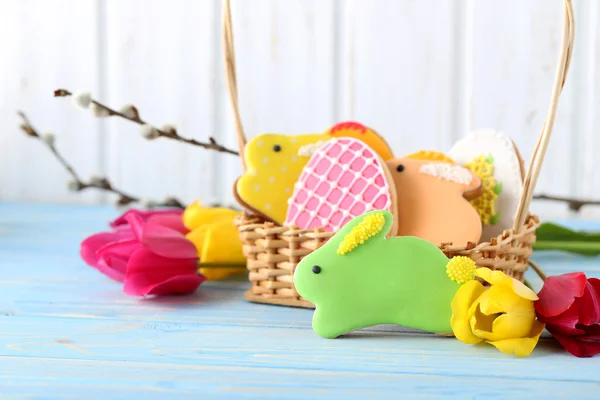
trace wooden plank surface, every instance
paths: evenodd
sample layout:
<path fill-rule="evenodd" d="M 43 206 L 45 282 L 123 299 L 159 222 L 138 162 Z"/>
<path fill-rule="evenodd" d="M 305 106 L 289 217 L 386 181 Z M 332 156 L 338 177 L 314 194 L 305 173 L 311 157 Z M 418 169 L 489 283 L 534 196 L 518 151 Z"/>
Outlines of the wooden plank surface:
<path fill-rule="evenodd" d="M 312 310 L 252 304 L 243 300 L 242 293 L 249 285 L 244 278 L 202 285 L 195 295 L 154 299 L 138 299 L 125 296 L 119 286 L 85 265 L 78 257 L 79 242 L 87 235 L 105 229 L 108 220 L 118 215 L 118 210 L 93 206 L 39 206 L 5 203 L 0 205 L 0 398 L 14 399 L 149 398 L 242 398 L 246 399 L 367 398 L 568 398 L 587 399 L 600 398 L 600 358 L 578 359 L 567 354 L 545 335 L 530 359 L 517 359 L 503 355 L 490 346 L 467 346 L 456 340 L 390 326 L 380 326 L 359 331 L 335 340 L 319 338 L 311 329 Z M 580 269 L 592 276 L 600 276 L 600 257 L 587 258 L 561 253 L 537 253 L 534 257 L 550 275 Z M 600 222 L 580 221 L 569 225 L 579 229 L 600 229 Z M 540 282 L 531 272 L 527 278 L 539 289 Z"/>

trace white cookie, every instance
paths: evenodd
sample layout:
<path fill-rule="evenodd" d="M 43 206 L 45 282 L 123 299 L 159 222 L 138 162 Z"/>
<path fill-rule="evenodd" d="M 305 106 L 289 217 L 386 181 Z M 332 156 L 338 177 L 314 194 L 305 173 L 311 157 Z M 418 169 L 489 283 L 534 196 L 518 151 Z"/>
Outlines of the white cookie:
<path fill-rule="evenodd" d="M 457 164 L 464 165 L 471 162 L 479 156 L 489 157 L 490 154 L 493 159 L 493 175 L 497 184 L 501 184 L 501 189 L 495 202 L 495 210 L 498 215 L 494 222 L 483 227 L 482 241 L 486 241 L 501 234 L 504 230 L 512 228 L 521 195 L 524 175 L 522 160 L 514 143 L 507 135 L 502 132 L 491 129 L 476 130 L 459 141 L 447 153 Z"/>

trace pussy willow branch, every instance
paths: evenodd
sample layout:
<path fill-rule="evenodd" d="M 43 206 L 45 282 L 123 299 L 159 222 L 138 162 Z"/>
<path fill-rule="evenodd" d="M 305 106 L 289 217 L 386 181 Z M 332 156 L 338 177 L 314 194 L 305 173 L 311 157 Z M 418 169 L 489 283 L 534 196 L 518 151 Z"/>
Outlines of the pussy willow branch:
<path fill-rule="evenodd" d="M 141 202 L 142 200 L 119 189 L 114 187 L 106 177 L 93 177 L 87 182 L 81 179 L 74 169 L 66 160 L 55 147 L 55 140 L 54 136 L 50 134 L 42 135 L 35 129 L 24 112 L 19 111 L 18 114 L 22 120 L 19 128 L 30 137 L 40 140 L 50 151 L 71 176 L 73 180 L 69 184 L 69 188 L 75 191 L 82 191 L 89 188 L 93 188 L 108 192 L 113 193 L 118 195 L 117 205 L 124 206 L 132 203 Z M 148 207 L 172 207 L 185 208 L 184 204 L 176 198 L 170 197 L 161 202 L 149 201 Z"/>
<path fill-rule="evenodd" d="M 559 202 L 563 202 L 567 203 L 569 210 L 579 212 L 582 207 L 586 205 L 591 205 L 598 206 L 600 205 L 600 201 L 590 200 L 583 200 L 571 198 L 560 196 L 554 196 L 542 194 L 534 196 L 534 199 L 541 200 L 555 201 Z"/>
<path fill-rule="evenodd" d="M 153 127 L 153 131 L 157 137 L 163 137 L 182 142 L 207 149 L 213 150 L 234 155 L 240 155 L 237 151 L 225 147 L 217 143 L 213 137 L 209 137 L 209 142 L 201 142 L 194 139 L 186 138 L 179 135 L 174 128 L 170 128 L 169 130 Z M 143 126 L 149 126 L 149 124 L 140 118 L 137 108 L 132 106 L 132 113 L 128 114 L 115 110 L 91 98 L 91 103 L 106 113 L 106 116 L 117 116 Z M 69 97 L 74 94 L 65 89 L 58 89 L 54 91 L 54 97 Z"/>

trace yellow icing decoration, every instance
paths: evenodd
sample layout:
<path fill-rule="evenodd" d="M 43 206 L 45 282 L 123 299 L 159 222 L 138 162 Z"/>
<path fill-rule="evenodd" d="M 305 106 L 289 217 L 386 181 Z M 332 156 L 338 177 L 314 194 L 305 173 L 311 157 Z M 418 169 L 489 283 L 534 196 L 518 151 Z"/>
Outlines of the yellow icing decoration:
<path fill-rule="evenodd" d="M 483 225 L 489 225 L 496 214 L 495 207 L 495 203 L 498 197 L 495 189 L 497 184 L 493 172 L 494 171 L 493 160 L 489 160 L 485 156 L 481 155 L 464 165 L 479 177 L 482 183 L 483 191 L 482 195 L 472 200 L 471 203 L 480 216 Z"/>
<path fill-rule="evenodd" d="M 455 163 L 451 158 L 447 156 L 443 153 L 435 151 L 422 150 L 411 154 L 405 157 L 409 158 L 421 160 L 426 160 L 446 162 L 446 163 L 455 164 Z"/>
<path fill-rule="evenodd" d="M 465 256 L 455 256 L 447 263 L 446 268 L 447 273 L 450 278 L 451 279 L 461 284 L 465 283 L 473 279 L 473 275 L 476 269 L 476 265 L 474 261 L 470 258 Z"/>
<path fill-rule="evenodd" d="M 372 237 L 382 230 L 385 223 L 385 216 L 381 213 L 376 213 L 374 214 L 370 214 L 364 217 L 362 221 L 351 230 L 351 232 L 346 235 L 340 244 L 337 251 L 338 255 L 343 255 L 349 252 Z"/>

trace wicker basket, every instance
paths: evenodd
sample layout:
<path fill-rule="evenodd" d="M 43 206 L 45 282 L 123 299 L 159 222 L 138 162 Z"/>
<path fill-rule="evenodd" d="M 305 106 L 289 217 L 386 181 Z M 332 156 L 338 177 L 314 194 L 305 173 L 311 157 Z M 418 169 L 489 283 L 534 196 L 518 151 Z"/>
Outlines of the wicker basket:
<path fill-rule="evenodd" d="M 252 288 L 245 293 L 245 298 L 253 302 L 312 308 L 313 304 L 300 297 L 294 288 L 293 281 L 293 273 L 301 259 L 323 245 L 335 233 L 325 232 L 318 229 L 311 231 L 277 225 L 244 213 L 234 221 L 238 228 L 249 272 L 249 279 L 252 283 Z M 478 267 L 486 267 L 505 272 L 506 274 L 522 281 L 528 267 L 533 245 L 536 239 L 535 232 L 539 224 L 539 218 L 530 214 L 523 229 L 518 233 L 509 230 L 488 242 L 477 245 L 470 243 L 465 246 L 457 246 L 450 244 L 444 244 L 439 248 L 449 257 L 460 255 L 469 257 L 474 260 Z"/>
<path fill-rule="evenodd" d="M 574 20 L 571 0 L 563 0 L 563 25 L 561 49 L 548 113 L 525 176 L 519 207 L 516 214 L 513 228 L 504 231 L 502 235 L 480 244 L 471 243 L 463 244 L 441 244 L 440 249 L 449 257 L 460 255 L 469 257 L 474 260 L 477 266 L 500 270 L 516 279 L 524 281 L 524 274 L 530 265 L 544 279 L 543 272 L 529 260 L 536 238 L 535 233 L 540 223 L 538 217 L 529 213 L 529 206 L 533 197 L 533 193 L 552 131 L 559 97 L 565 82 L 570 63 L 574 36 Z M 246 259 L 252 288 L 245 293 L 245 299 L 254 302 L 290 306 L 313 308 L 313 304 L 300 297 L 294 288 L 293 279 L 294 270 L 301 259 L 322 245 L 335 234 L 318 229 L 312 231 L 302 230 L 296 227 L 280 226 L 254 215 L 249 210 L 235 220 Z M 246 142 L 238 106 L 231 14 L 229 0 L 224 0 L 223 34 L 225 62 L 229 95 L 234 114 L 240 155 L 245 170 L 243 152 Z"/>

